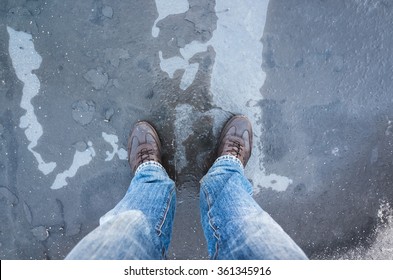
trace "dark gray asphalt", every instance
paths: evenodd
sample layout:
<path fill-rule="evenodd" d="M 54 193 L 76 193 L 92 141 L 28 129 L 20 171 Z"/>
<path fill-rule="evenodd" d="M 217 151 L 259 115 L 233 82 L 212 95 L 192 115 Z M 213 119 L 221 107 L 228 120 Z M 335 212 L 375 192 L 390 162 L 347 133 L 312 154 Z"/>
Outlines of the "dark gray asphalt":
<path fill-rule="evenodd" d="M 122 198 L 132 177 L 124 154 L 129 130 L 135 121 L 145 119 L 151 121 L 159 132 L 165 150 L 164 162 L 178 186 L 178 203 L 169 258 L 196 259 L 207 258 L 206 246 L 199 220 L 199 181 L 209 166 L 221 126 L 234 113 L 247 114 L 253 122 L 256 140 L 252 161 L 247 167 L 247 175 L 254 184 L 255 199 L 277 221 L 312 259 L 392 259 L 393 146 L 392 67 L 393 35 L 392 31 L 393 5 L 390 1 L 343 1 L 267 0 L 238 2 L 229 0 L 129 1 L 90 0 L 86 1 L 0 0 L 0 259 L 62 259 L 78 241 L 98 225 L 99 218 Z"/>

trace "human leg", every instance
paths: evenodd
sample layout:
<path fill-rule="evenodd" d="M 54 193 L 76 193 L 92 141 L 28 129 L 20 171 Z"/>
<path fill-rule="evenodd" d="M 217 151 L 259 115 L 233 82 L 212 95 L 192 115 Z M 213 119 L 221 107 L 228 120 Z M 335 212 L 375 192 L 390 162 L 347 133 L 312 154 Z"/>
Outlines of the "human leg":
<path fill-rule="evenodd" d="M 68 255 L 66 259 L 159 259 L 164 258 L 170 242 L 176 202 L 175 189 L 175 184 L 169 177 L 160 163 L 160 147 L 158 137 L 153 128 L 145 123 L 137 123 L 130 137 L 129 148 L 129 158 L 131 169 L 135 175 L 125 196 L 115 207 L 100 219 L 100 226 L 86 236 L 77 245 Z"/>
<path fill-rule="evenodd" d="M 255 201 L 252 197 L 252 186 L 244 175 L 244 167 L 251 153 L 252 139 L 252 130 L 247 119 L 239 117 L 230 120 L 224 129 L 220 140 L 219 157 L 201 181 L 200 202 L 202 224 L 207 241 L 209 254 L 212 259 L 307 259 L 306 255 L 282 229 Z"/>

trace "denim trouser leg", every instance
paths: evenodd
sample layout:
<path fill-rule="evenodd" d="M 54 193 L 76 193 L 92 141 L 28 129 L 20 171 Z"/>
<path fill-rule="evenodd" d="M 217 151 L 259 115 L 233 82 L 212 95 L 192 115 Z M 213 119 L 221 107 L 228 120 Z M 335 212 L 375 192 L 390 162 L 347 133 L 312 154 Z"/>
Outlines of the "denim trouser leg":
<path fill-rule="evenodd" d="M 66 258 L 69 259 L 160 259 L 164 258 L 170 242 L 174 215 L 176 202 L 174 182 L 170 179 L 162 166 L 155 162 L 147 162 L 139 166 L 124 198 L 111 210 L 100 219 L 100 226 L 83 238 L 69 254 Z"/>
<path fill-rule="evenodd" d="M 241 163 L 237 158 L 230 156 L 219 157 L 201 181 L 201 191 L 200 195 L 201 213 L 202 224 L 207 241 L 209 254 L 212 259 L 307 259 L 306 255 L 297 245 L 269 215 L 256 203 L 252 197 L 252 187 L 249 181 L 244 177 L 244 169 Z"/>

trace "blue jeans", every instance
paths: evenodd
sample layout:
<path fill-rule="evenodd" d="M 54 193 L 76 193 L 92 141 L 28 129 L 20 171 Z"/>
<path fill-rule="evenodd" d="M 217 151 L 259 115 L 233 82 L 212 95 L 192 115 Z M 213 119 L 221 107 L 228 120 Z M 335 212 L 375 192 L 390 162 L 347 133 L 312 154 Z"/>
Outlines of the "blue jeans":
<path fill-rule="evenodd" d="M 200 198 L 200 206 L 202 225 L 207 242 L 210 259 L 307 259 L 306 255 L 282 229 L 252 198 L 252 187 L 249 181 L 244 177 L 244 169 L 241 163 L 237 158 L 230 156 L 219 157 L 201 181 Z M 100 219 L 100 226 L 83 238 L 68 255 L 65 259 L 164 259 L 170 242 L 176 202 L 175 189 L 175 183 L 170 179 L 162 166 L 155 162 L 146 162 L 139 166 L 124 198 L 111 210 Z"/>

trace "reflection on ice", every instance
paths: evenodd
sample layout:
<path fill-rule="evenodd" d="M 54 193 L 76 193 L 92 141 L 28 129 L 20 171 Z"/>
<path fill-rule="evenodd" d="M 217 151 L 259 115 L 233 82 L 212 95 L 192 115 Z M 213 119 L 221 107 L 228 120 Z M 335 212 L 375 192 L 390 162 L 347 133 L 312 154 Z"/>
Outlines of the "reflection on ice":
<path fill-rule="evenodd" d="M 161 50 L 159 53 L 161 69 L 167 73 L 172 79 L 176 70 L 185 70 L 179 87 L 185 91 L 194 81 L 199 65 L 190 64 L 189 61 L 195 54 L 206 51 L 208 46 L 212 46 L 216 54 L 211 77 L 211 91 L 213 98 L 213 103 L 225 111 L 246 114 L 250 119 L 254 128 L 254 140 L 253 154 L 247 166 L 246 173 L 253 182 L 257 193 L 260 187 L 272 188 L 277 191 L 285 191 L 293 181 L 287 177 L 275 174 L 267 174 L 263 164 L 264 156 L 262 150 L 261 135 L 263 128 L 261 124 L 262 112 L 258 102 L 263 99 L 260 90 L 264 83 L 266 76 L 261 67 L 262 63 L 262 52 L 263 46 L 261 42 L 267 14 L 268 0 L 262 1 L 254 1 L 248 0 L 239 5 L 239 1 L 230 0 L 217 0 L 215 8 L 218 19 L 217 28 L 213 33 L 212 39 L 205 43 L 194 41 L 180 49 L 181 56 L 164 59 Z M 165 16 L 185 12 L 185 5 L 167 5 L 165 9 Z M 162 1 L 156 1 L 160 20 L 164 14 L 160 11 Z M 174 124 L 182 123 L 182 118 Z"/>

